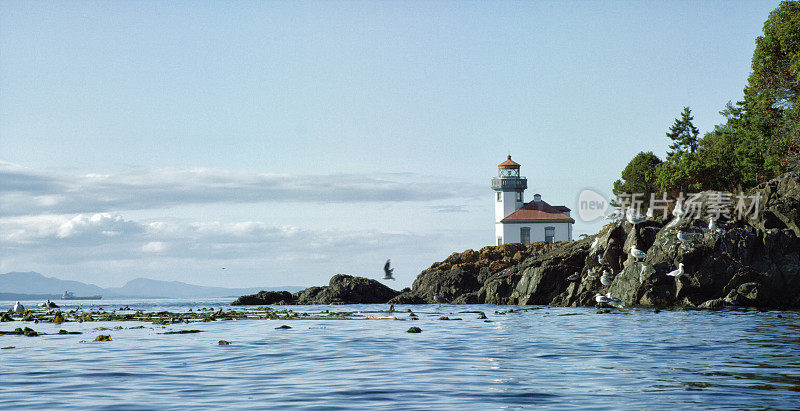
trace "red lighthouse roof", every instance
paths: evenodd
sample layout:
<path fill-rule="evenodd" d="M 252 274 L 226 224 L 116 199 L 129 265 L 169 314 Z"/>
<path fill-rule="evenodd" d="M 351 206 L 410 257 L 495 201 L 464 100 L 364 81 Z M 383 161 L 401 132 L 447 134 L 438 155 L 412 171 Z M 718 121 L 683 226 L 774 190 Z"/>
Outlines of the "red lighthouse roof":
<path fill-rule="evenodd" d="M 498 167 L 500 169 L 519 169 L 520 165 L 517 163 L 511 160 L 511 155 L 507 155 L 507 160 L 499 164 Z"/>
<path fill-rule="evenodd" d="M 514 223 L 553 222 L 564 222 L 573 223 L 576 221 L 564 213 L 571 210 L 564 206 L 552 206 L 543 201 L 532 201 L 525 204 L 519 209 L 504 218 L 501 222 L 506 223 Z"/>

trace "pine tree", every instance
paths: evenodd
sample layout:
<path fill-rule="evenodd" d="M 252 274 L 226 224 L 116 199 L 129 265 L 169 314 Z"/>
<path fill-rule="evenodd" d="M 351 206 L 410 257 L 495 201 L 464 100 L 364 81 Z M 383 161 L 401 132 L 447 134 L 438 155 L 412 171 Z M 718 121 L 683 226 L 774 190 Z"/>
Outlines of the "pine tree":
<path fill-rule="evenodd" d="M 667 161 L 676 164 L 680 162 L 685 152 L 694 154 L 698 147 L 698 139 L 699 131 L 692 123 L 693 118 L 689 107 L 684 107 L 680 119 L 676 119 L 674 123 L 670 128 L 670 130 L 666 135 L 674 142 L 669 146 L 670 150 L 667 154 Z"/>

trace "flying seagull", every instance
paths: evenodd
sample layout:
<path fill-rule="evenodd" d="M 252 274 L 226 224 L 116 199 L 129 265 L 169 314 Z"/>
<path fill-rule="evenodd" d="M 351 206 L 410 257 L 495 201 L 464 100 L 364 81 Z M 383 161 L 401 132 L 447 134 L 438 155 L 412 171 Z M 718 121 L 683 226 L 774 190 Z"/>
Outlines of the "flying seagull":
<path fill-rule="evenodd" d="M 396 279 L 392 276 L 394 268 L 390 268 L 390 261 L 388 258 L 383 268 L 386 275 L 382 278 L 387 280 L 389 279 L 394 280 Z"/>

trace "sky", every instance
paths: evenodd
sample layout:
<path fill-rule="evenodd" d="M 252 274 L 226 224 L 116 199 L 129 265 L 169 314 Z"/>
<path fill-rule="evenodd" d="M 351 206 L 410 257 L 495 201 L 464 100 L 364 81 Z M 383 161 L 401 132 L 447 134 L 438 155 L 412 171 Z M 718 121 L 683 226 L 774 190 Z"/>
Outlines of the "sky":
<path fill-rule="evenodd" d="M 723 121 L 718 111 L 740 98 L 748 77 L 755 39 L 777 1 L 606 1 L 582 2 L 526 1 L 1 1 L 0 6 L 0 272 L 27 271 L 109 287 L 140 277 L 225 287 L 323 285 L 337 272 L 380 279 L 384 261 L 391 257 L 397 280 L 384 282 L 395 289 L 409 287 L 419 272 L 454 252 L 491 245 L 494 240 L 492 178 L 509 153 L 528 179 L 527 199 L 540 192 L 546 202 L 575 209 L 579 192 L 587 187 L 607 195 L 627 162 L 639 151 L 652 151 L 663 159 L 669 143 L 664 134 L 685 105 L 691 107 L 695 124 L 704 134 Z M 576 220 L 574 235 L 595 233 L 602 223 Z"/>

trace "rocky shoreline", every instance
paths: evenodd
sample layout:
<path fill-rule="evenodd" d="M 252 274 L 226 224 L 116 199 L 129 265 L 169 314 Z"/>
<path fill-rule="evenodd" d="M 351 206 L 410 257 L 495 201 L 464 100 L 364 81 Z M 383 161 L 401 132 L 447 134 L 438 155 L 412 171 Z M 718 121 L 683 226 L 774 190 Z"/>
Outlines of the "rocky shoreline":
<path fill-rule="evenodd" d="M 720 219 L 715 229 L 709 229 L 707 221 L 696 219 L 646 221 L 635 226 L 624 220 L 614 222 L 604 227 L 598 234 L 576 241 L 559 243 L 509 244 L 455 253 L 420 273 L 410 289 L 397 292 L 375 280 L 339 274 L 333 277 L 327 287 L 312 287 L 294 294 L 286 292 L 264 292 L 239 298 L 233 305 L 390 303 L 395 304 L 423 304 L 428 303 L 578 306 L 595 306 L 597 293 L 618 297 L 625 306 L 716 308 L 735 306 L 774 308 L 800 308 L 800 172 L 792 172 L 754 188 L 760 195 L 759 213 L 744 220 Z M 646 258 L 636 261 L 630 254 L 631 245 L 646 253 Z M 683 273 L 676 277 L 666 275 L 679 267 L 682 262 Z M 676 234 L 680 231 L 691 240 L 681 242 Z M 607 286 L 600 279 L 605 271 Z"/>

